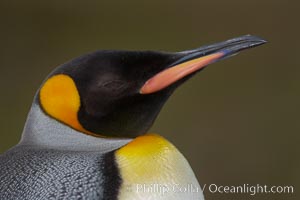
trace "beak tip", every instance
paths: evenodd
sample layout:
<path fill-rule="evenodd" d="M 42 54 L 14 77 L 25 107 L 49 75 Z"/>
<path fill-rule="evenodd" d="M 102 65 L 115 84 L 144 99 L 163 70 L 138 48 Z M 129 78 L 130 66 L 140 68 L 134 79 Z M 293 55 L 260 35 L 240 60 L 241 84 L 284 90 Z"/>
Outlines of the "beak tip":
<path fill-rule="evenodd" d="M 249 41 L 250 43 L 250 41 L 253 42 L 253 43 L 255 46 L 264 44 L 268 42 L 268 41 L 260 37 L 253 35 L 248 34 L 248 35 L 243 36 L 240 38 L 242 38 Z"/>
<path fill-rule="evenodd" d="M 252 35 L 245 35 L 240 37 L 232 39 L 233 40 L 227 40 L 233 43 L 236 43 L 236 45 L 221 50 L 223 51 L 225 55 L 224 58 L 227 57 L 234 55 L 238 53 L 243 50 L 259 46 L 264 44 L 268 42 L 264 39 L 260 37 Z"/>

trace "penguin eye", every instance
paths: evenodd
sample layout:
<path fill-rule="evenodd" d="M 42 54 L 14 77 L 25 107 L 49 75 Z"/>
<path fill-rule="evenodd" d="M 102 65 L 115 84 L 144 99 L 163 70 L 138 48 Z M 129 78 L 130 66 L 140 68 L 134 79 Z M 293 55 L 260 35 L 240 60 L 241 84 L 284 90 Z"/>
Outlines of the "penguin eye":
<path fill-rule="evenodd" d="M 99 87 L 104 88 L 107 90 L 114 91 L 112 92 L 122 91 L 126 89 L 127 87 L 127 85 L 125 81 L 119 80 L 111 80 L 103 82 L 98 85 Z"/>

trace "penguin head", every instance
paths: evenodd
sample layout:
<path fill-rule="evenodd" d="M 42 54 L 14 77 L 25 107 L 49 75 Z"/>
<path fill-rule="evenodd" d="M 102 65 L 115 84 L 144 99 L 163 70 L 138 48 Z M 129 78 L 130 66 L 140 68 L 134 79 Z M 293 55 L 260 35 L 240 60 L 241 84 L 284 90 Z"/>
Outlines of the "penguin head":
<path fill-rule="evenodd" d="M 173 53 L 150 51 L 120 51 L 108 50 L 98 51 L 79 57 L 64 64 L 55 69 L 47 78 L 42 85 L 38 92 L 36 102 L 48 116 L 80 132 L 98 137 L 111 137 L 132 138 L 146 133 L 153 123 L 165 102 L 175 89 L 185 81 L 209 64 L 223 59 L 233 55 L 244 49 L 260 45 L 266 42 L 263 39 L 253 36 L 248 35 L 237 38 L 187 51 Z"/>

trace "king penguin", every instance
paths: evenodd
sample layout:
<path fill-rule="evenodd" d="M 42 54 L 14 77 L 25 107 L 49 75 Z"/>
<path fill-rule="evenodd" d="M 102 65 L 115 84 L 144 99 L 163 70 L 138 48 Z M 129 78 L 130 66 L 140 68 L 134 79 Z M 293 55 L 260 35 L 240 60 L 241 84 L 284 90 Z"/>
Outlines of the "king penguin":
<path fill-rule="evenodd" d="M 208 65 L 236 54 L 242 50 L 263 44 L 267 41 L 255 36 L 248 35 L 191 50 L 173 53 L 152 51 L 145 51 L 103 50 L 84 55 L 59 66 L 44 81 L 36 94 L 24 128 L 21 140 L 18 144 L 0 156 L 0 200 L 19 200 L 60 199 L 73 200 L 77 199 L 92 200 L 200 200 L 204 199 L 200 186 L 188 162 L 173 144 L 159 135 L 147 133 L 165 102 L 177 87 Z"/>

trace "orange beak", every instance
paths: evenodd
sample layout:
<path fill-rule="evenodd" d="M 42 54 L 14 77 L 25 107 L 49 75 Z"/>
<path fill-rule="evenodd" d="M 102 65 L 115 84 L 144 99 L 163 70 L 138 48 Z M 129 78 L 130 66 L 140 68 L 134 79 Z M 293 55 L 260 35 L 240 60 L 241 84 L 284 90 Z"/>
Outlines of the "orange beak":
<path fill-rule="evenodd" d="M 200 70 L 206 66 L 217 61 L 221 60 L 236 54 L 240 51 L 246 49 L 254 47 L 266 43 L 266 41 L 258 37 L 254 36 L 247 35 L 241 37 L 232 39 L 227 41 L 211 45 L 190 51 L 180 52 L 186 55 L 180 60 L 181 62 L 163 70 L 146 81 L 140 90 L 140 94 L 150 94 L 161 90 L 171 85 L 181 79 Z"/>

